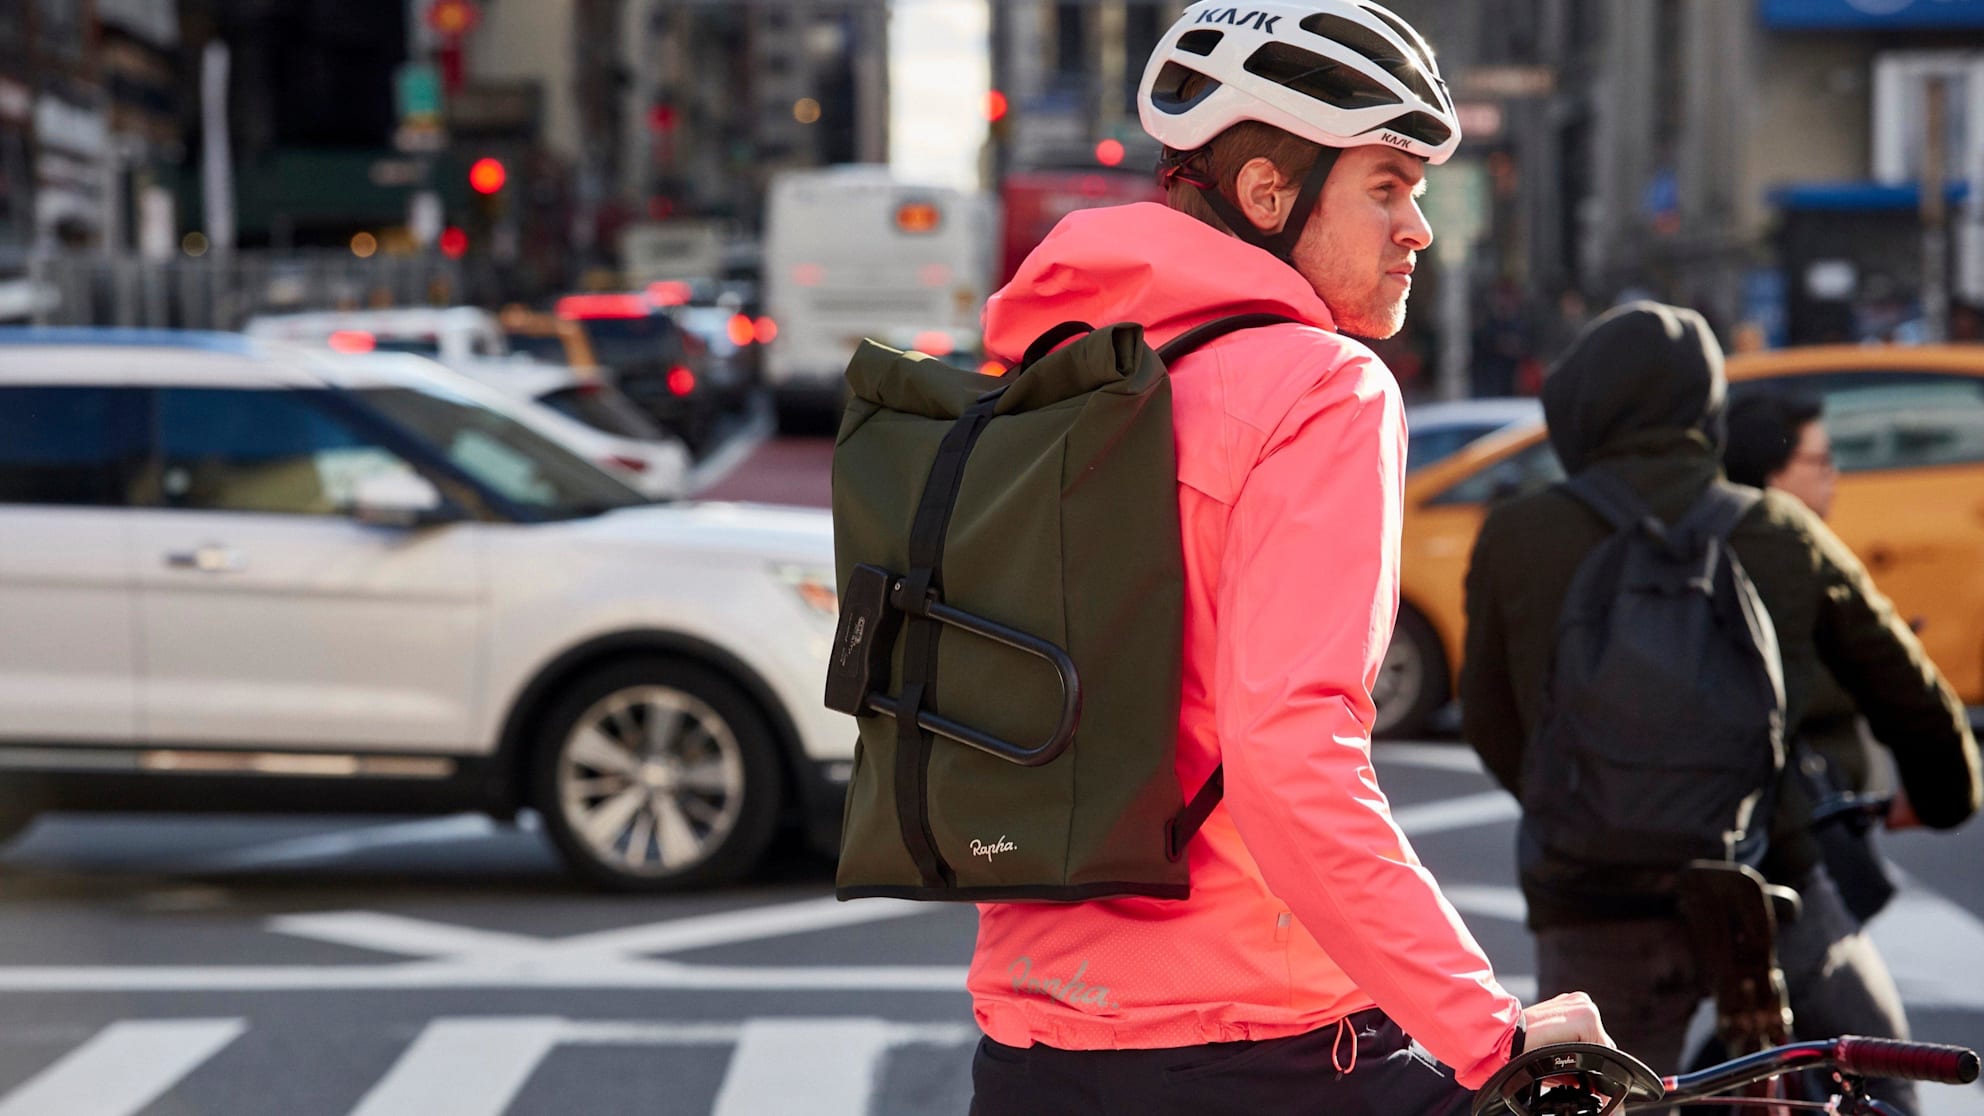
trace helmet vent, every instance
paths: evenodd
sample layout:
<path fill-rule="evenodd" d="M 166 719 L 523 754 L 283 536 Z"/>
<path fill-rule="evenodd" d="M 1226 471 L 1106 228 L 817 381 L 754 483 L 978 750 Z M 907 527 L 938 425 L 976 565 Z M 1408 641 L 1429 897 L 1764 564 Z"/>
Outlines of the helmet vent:
<path fill-rule="evenodd" d="M 1175 61 L 1167 61 L 1154 79 L 1150 95 L 1151 104 L 1160 111 L 1173 115 L 1185 113 L 1222 87 L 1220 81 Z"/>
<path fill-rule="evenodd" d="M 1367 131 L 1388 130 L 1410 138 L 1432 147 L 1437 147 L 1445 143 L 1451 135 L 1451 129 L 1436 117 L 1421 111 L 1401 116 Z"/>
<path fill-rule="evenodd" d="M 1330 14 L 1318 13 L 1304 18 L 1299 25 L 1303 30 L 1337 43 L 1364 56 L 1373 64 L 1401 82 L 1427 103 L 1437 106 L 1442 104 L 1415 58 L 1400 57 L 1398 47 L 1376 31 L 1352 20 Z"/>
<path fill-rule="evenodd" d="M 1437 72 L 1437 68 L 1432 59 L 1430 49 L 1416 32 L 1382 7 L 1369 3 L 1360 5 L 1363 10 L 1376 17 L 1393 29 L 1402 41 L 1418 56 L 1416 62 L 1425 70 Z"/>
<path fill-rule="evenodd" d="M 1244 64 L 1247 71 L 1336 108 L 1357 109 L 1401 104 L 1400 99 L 1379 82 L 1353 68 L 1307 50 L 1280 42 L 1270 42 L 1259 48 Z"/>
<path fill-rule="evenodd" d="M 1202 29 L 1188 32 L 1180 37 L 1176 45 L 1178 50 L 1201 56 L 1210 56 L 1223 39 L 1224 33 L 1218 30 Z"/>

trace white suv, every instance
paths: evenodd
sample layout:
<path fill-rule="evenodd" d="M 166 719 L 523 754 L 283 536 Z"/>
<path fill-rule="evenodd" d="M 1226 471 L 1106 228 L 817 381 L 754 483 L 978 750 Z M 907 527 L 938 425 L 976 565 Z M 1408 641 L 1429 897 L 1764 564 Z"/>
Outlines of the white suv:
<path fill-rule="evenodd" d="M 657 505 L 523 425 L 386 361 L 352 361 L 232 335 L 0 329 L 0 660 L 0 806 L 16 824 L 44 809 L 486 811 L 499 817 L 533 806 L 574 871 L 610 887 L 661 888 L 731 880 L 750 869 L 782 824 L 804 824 L 817 843 L 831 846 L 851 760 L 853 724 L 822 706 L 822 681 L 836 613 L 829 518 L 822 511 L 716 504 Z"/>

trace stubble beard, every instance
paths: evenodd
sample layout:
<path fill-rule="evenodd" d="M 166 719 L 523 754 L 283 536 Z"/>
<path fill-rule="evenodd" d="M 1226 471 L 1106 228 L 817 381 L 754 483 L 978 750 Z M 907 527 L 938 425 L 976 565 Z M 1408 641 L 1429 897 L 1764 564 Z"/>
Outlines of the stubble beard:
<path fill-rule="evenodd" d="M 1392 297 L 1381 288 L 1370 295 L 1361 306 L 1343 311 L 1337 323 L 1340 331 L 1356 336 L 1376 340 L 1390 339 L 1402 329 L 1406 316 L 1409 291 L 1403 291 Z"/>

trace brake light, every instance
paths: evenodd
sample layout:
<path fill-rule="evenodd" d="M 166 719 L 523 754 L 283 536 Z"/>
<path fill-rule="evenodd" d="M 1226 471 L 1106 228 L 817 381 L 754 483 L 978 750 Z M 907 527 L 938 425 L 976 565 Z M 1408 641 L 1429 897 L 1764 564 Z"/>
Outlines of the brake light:
<path fill-rule="evenodd" d="M 741 313 L 731 316 L 726 327 L 727 335 L 732 344 L 740 348 L 751 344 L 755 335 L 753 323 L 749 316 Z"/>
<path fill-rule="evenodd" d="M 671 393 L 679 397 L 691 394 L 696 386 L 696 378 L 693 372 L 685 366 L 677 365 L 670 369 L 666 378 L 666 386 Z"/>
<path fill-rule="evenodd" d="M 941 212 L 937 205 L 927 202 L 909 202 L 899 206 L 895 215 L 895 221 L 899 230 L 908 233 L 917 234 L 930 233 L 937 229 L 941 220 Z"/>
<path fill-rule="evenodd" d="M 768 316 L 761 316 L 754 322 L 754 335 L 756 340 L 759 344 L 768 345 L 778 337 L 779 328 L 775 320 Z"/>
<path fill-rule="evenodd" d="M 955 348 L 955 343 L 949 334 L 941 331 L 925 331 L 916 335 L 911 347 L 916 350 L 938 357 L 949 355 Z"/>
<path fill-rule="evenodd" d="M 648 467 L 648 463 L 642 459 L 616 454 L 610 454 L 601 459 L 603 464 L 637 474 L 644 473 Z"/>
<path fill-rule="evenodd" d="M 631 294 L 583 294 L 563 297 L 556 303 L 556 314 L 566 320 L 603 319 L 630 319 L 647 317 L 652 311 L 644 297 Z"/>
<path fill-rule="evenodd" d="M 328 346 L 334 351 L 342 353 L 368 353 L 376 350 L 376 339 L 374 334 L 365 331 L 351 330 L 338 330 L 330 334 L 327 341 Z"/>
<path fill-rule="evenodd" d="M 691 289 L 689 284 L 681 281 L 665 280 L 652 283 L 646 288 L 647 298 L 657 306 L 668 307 L 685 305 L 690 301 Z"/>

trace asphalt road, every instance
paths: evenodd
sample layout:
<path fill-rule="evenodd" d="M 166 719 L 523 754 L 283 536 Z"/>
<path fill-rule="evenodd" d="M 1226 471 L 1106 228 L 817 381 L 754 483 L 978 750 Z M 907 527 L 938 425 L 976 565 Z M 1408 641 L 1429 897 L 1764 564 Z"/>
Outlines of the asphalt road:
<path fill-rule="evenodd" d="M 634 898 L 589 893 L 564 878 L 537 833 L 471 819 L 74 817 L 47 818 L 0 856 L 0 1116 L 186 1116 L 225 1112 L 320 1116 L 496 1116 L 652 1114 L 895 1116 L 964 1112 L 971 1024 L 960 980 L 974 930 L 969 908 L 874 901 L 834 903 L 828 865 L 792 849 L 748 887 L 686 897 Z M 1513 806 L 1475 770 L 1465 749 L 1449 744 L 1381 745 L 1379 767 L 1400 819 L 1513 989 L 1530 989 L 1531 953 L 1512 882 Z M 1969 833 L 1890 839 L 1887 850 L 1912 878 L 1908 894 L 1874 924 L 1923 1038 L 1975 1044 L 1984 1033 L 1984 872 Z M 1984 1090 L 1933 1089 L 1934 1116 L 1984 1112 Z"/>

